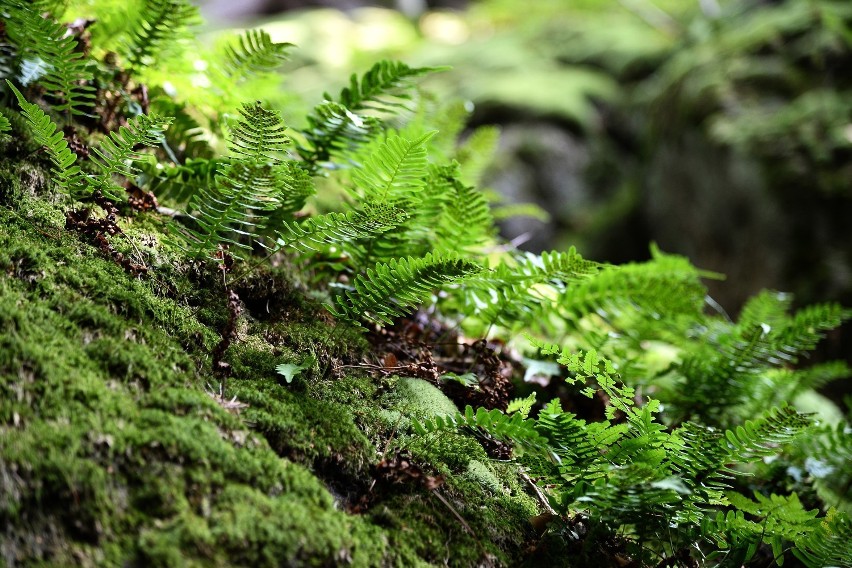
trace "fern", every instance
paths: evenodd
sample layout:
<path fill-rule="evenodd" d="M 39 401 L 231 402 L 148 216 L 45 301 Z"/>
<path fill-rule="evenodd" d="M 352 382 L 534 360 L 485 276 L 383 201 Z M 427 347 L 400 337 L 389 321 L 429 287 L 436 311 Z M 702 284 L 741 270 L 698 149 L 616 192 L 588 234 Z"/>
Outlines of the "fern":
<path fill-rule="evenodd" d="M 323 163 L 328 162 L 334 155 L 354 148 L 365 142 L 376 133 L 381 123 L 380 117 L 396 114 L 406 108 L 406 103 L 411 100 L 410 86 L 413 79 L 438 70 L 440 68 L 412 68 L 402 63 L 386 61 L 378 62 L 359 79 L 356 75 L 352 75 L 349 86 L 343 89 L 336 101 L 327 92 L 324 96 L 325 100 L 307 118 L 308 125 L 302 132 L 307 144 L 298 146 L 298 152 L 312 173 L 317 172 Z M 379 116 L 370 116 L 363 113 L 378 113 Z"/>
<path fill-rule="evenodd" d="M 422 191 L 428 163 L 427 158 L 426 143 L 435 133 L 430 132 L 412 140 L 397 136 L 390 136 L 374 151 L 360 168 L 356 169 L 353 175 L 355 197 L 371 201 L 385 201 L 390 203 L 403 205 L 417 203 L 418 199 L 418 192 Z"/>
<path fill-rule="evenodd" d="M 444 206 L 437 220 L 434 243 L 435 248 L 449 248 L 470 253 L 493 237 L 494 223 L 487 200 L 481 192 L 461 181 L 459 167 L 456 162 L 448 166 L 432 168 L 427 183 L 440 189 L 440 199 Z M 436 218 L 428 214 L 424 218 L 424 223 L 435 224 Z"/>
<path fill-rule="evenodd" d="M 157 163 L 149 162 L 141 162 L 137 164 L 141 171 L 136 180 L 137 185 L 144 187 L 153 192 L 159 200 L 168 199 L 176 203 L 186 204 L 196 194 L 215 184 L 217 171 L 223 169 L 231 161 L 227 158 L 219 159 L 189 159 L 181 166 L 163 166 Z"/>
<path fill-rule="evenodd" d="M 706 291 L 700 280 L 700 276 L 714 276 L 710 273 L 699 271 L 683 258 L 664 254 L 654 248 L 652 261 L 640 264 L 628 264 L 617 267 L 605 267 L 596 277 L 580 281 L 576 285 L 566 288 L 559 296 L 556 310 L 571 324 L 576 325 L 586 314 L 594 314 L 612 324 L 616 324 L 619 316 L 625 313 L 641 313 L 642 317 L 657 320 L 667 317 L 671 319 L 684 314 L 699 321 Z"/>
<path fill-rule="evenodd" d="M 223 67 L 231 81 L 238 82 L 243 81 L 257 75 L 273 71 L 287 59 L 287 52 L 293 45 L 289 43 L 277 43 L 272 41 L 268 33 L 263 30 L 248 30 L 232 45 L 226 46 Z"/>
<path fill-rule="evenodd" d="M 411 100 L 408 87 L 412 79 L 444 69 L 435 67 L 427 68 L 413 68 L 401 62 L 381 61 L 372 66 L 360 79 L 354 73 L 350 78 L 350 85 L 342 90 L 338 102 L 351 111 L 358 112 L 365 110 L 383 111 L 394 113 L 396 108 L 404 107 L 406 102 Z M 330 94 L 326 93 L 324 98 L 331 100 Z"/>
<path fill-rule="evenodd" d="M 852 566 L 852 524 L 852 520 L 845 514 L 830 510 L 826 516 L 815 530 L 805 537 L 797 541 L 793 554 L 810 568 L 820 568 L 828 566 Z"/>
<path fill-rule="evenodd" d="M 294 247 L 304 251 L 315 251 L 319 245 L 338 244 L 377 236 L 402 224 L 408 217 L 404 211 L 385 204 L 367 205 L 364 210 L 345 213 L 330 213 L 307 219 L 301 223 L 283 222 L 278 230 L 277 250 L 287 247 Z"/>
<path fill-rule="evenodd" d="M 833 328 L 849 317 L 849 312 L 833 304 L 811 306 L 791 316 L 786 313 L 791 299 L 766 291 L 747 304 L 737 324 L 718 321 L 711 324 L 702 333 L 703 341 L 686 345 L 681 362 L 674 368 L 680 380 L 678 390 L 670 396 L 683 417 L 698 415 L 711 423 L 721 423 L 723 414 L 731 414 L 731 409 L 744 405 L 748 408 L 764 408 L 776 398 L 777 392 L 757 388 L 760 384 L 773 379 L 773 375 L 767 373 L 771 370 L 797 361 L 801 353 L 814 348 L 825 330 Z M 783 373 L 777 377 L 790 379 L 805 378 L 804 374 Z M 790 396 L 798 389 L 796 383 L 788 383 Z M 761 391 L 766 396 L 762 399 L 755 398 Z M 841 374 L 844 369 L 834 369 Z"/>
<path fill-rule="evenodd" d="M 2 114 L 0 114 L 0 135 L 5 135 L 5 133 L 11 131 L 11 125 L 8 119 Z"/>
<path fill-rule="evenodd" d="M 171 122 L 171 118 L 165 118 L 154 115 L 140 115 L 130 120 L 126 126 L 121 126 L 118 131 L 110 132 L 104 139 L 99 148 L 92 148 L 92 161 L 101 172 L 99 177 L 92 183 L 92 187 L 99 190 L 106 196 L 114 200 L 120 200 L 125 192 L 115 185 L 112 180 L 113 175 L 120 175 L 131 179 L 140 171 L 132 162 L 142 158 L 137 146 L 147 146 L 152 147 L 158 145 L 162 140 L 163 132 Z"/>
<path fill-rule="evenodd" d="M 454 415 L 432 417 L 421 423 L 416 418 L 412 418 L 412 428 L 419 434 L 423 435 L 466 427 L 481 433 L 485 433 L 499 440 L 511 442 L 534 451 L 540 451 L 547 441 L 538 432 L 531 421 L 526 418 L 523 413 L 508 415 L 496 409 L 489 411 L 481 407 L 475 411 L 468 405 L 465 409 L 464 413 L 458 412 Z"/>
<path fill-rule="evenodd" d="M 195 257 L 215 258 L 214 250 L 221 244 L 234 245 L 233 253 L 240 256 L 238 249 L 251 250 L 252 234 L 263 229 L 268 215 L 282 204 L 283 190 L 290 172 L 283 164 L 282 157 L 290 140 L 284 133 L 286 128 L 281 122 L 279 113 L 265 109 L 258 103 L 251 105 L 245 104 L 240 110 L 241 119 L 233 126 L 229 145 L 233 158 L 218 171 L 214 187 L 202 189 L 193 198 L 189 205 L 199 229 L 186 228 L 186 232 L 192 241 L 190 252 Z"/>
<path fill-rule="evenodd" d="M 28 5 L 14 3 L 8 21 L 8 33 L 22 52 L 21 82 L 25 85 L 36 80 L 47 90 L 57 95 L 59 102 L 55 105 L 55 109 L 77 115 L 87 114 L 87 110 L 92 106 L 95 90 L 91 84 L 93 77 L 90 62 L 78 48 L 77 42 L 64 26 L 43 16 Z"/>
<path fill-rule="evenodd" d="M 450 283 L 454 283 L 479 272 L 480 268 L 471 262 L 460 258 L 453 254 L 431 253 L 422 258 L 405 258 L 379 264 L 354 280 L 352 289 L 346 291 L 336 298 L 336 306 L 330 309 L 335 315 L 353 321 L 363 319 L 377 323 L 391 324 L 394 318 L 404 315 L 420 304 L 434 289 Z"/>
<path fill-rule="evenodd" d="M 15 95 L 25 117 L 32 128 L 34 140 L 45 148 L 53 165 L 52 173 L 57 184 L 70 195 L 78 195 L 87 185 L 83 174 L 79 166 L 75 164 L 77 156 L 69 150 L 68 145 L 61 131 L 57 131 L 57 126 L 37 105 L 27 102 L 19 90 L 10 82 L 6 80 L 7 84 Z"/>
<path fill-rule="evenodd" d="M 603 265 L 583 259 L 572 246 L 567 252 L 546 252 L 541 255 L 528 254 L 518 258 L 512 265 L 504 261 L 492 271 L 484 273 L 470 281 L 465 291 L 467 296 L 465 300 L 468 306 L 466 313 L 475 315 L 487 324 L 497 324 L 512 328 L 528 325 L 542 314 L 549 307 L 553 306 L 556 297 L 568 287 L 588 277 L 594 277 Z"/>
<path fill-rule="evenodd" d="M 129 68 L 139 70 L 153 61 L 168 47 L 176 41 L 184 36 L 186 28 L 197 24 L 200 20 L 197 8 L 185 0 L 145 0 L 141 12 L 142 16 L 140 21 L 136 23 L 130 36 L 124 43 L 123 50 Z"/>

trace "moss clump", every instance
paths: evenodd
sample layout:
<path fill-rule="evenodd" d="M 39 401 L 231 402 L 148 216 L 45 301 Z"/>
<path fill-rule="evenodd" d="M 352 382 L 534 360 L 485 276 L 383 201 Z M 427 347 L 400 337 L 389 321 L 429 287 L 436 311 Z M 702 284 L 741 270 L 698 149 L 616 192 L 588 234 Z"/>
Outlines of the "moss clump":
<path fill-rule="evenodd" d="M 128 236 L 148 242 L 140 251 L 151 270 L 147 279 L 132 278 L 99 251 L 63 228 L 62 215 L 26 166 L 18 176 L 0 166 L 0 330 L 0 522 L 0 555 L 7 566 L 42 562 L 57 565 L 337 565 L 403 565 L 512 563 L 519 558 L 535 503 L 520 490 L 514 469 L 494 472 L 498 486 L 510 488 L 499 495 L 468 474 L 470 460 L 487 461 L 476 439 L 452 433 L 435 440 L 409 438 L 406 416 L 454 412 L 455 406 L 434 387 L 416 379 L 375 379 L 354 373 L 341 379 L 320 379 L 313 370 L 289 386 L 273 371 L 276 364 L 321 351 L 355 364 L 369 347 L 359 333 L 323 319 L 317 303 L 302 296 L 283 274 L 260 273 L 245 280 L 238 291 L 245 300 L 236 340 L 224 355 L 233 372 L 221 397 L 209 357 L 229 316 L 219 277 L 185 261 L 159 237 L 161 222 L 149 216 L 121 220 Z M 374 465 L 403 444 L 426 470 L 446 477 L 439 498 L 416 484 L 370 494 Z M 371 506 L 358 515 L 345 511 L 363 495 L 370 495 Z"/>

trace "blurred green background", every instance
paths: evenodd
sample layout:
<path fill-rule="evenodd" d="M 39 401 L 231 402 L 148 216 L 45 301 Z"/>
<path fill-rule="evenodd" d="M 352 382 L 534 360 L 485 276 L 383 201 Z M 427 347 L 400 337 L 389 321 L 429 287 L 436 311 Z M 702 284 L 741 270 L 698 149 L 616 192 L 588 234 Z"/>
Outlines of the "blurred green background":
<path fill-rule="evenodd" d="M 271 93 L 285 93 L 293 117 L 322 99 L 321 87 L 366 69 L 379 58 L 400 59 L 411 65 L 450 65 L 453 69 L 426 80 L 423 87 L 447 113 L 469 112 L 468 129 L 493 124 L 501 133 L 484 179 L 505 213 L 526 213 L 501 222 L 504 236 L 535 252 L 574 244 L 589 259 L 618 262 L 648 258 L 648 243 L 655 240 L 663 250 L 687 255 L 697 266 L 727 274 L 726 282 L 709 282 L 711 297 L 733 316 L 747 297 L 764 288 L 792 292 L 799 305 L 832 299 L 852 307 L 852 2 L 845 0 L 487 0 L 479 2 L 407 0 L 385 2 L 211 1 L 201 7 L 212 27 L 262 26 L 278 40 L 297 44 L 281 85 L 270 85 Z M 852 359 L 852 331 L 848 326 L 830 335 L 818 357 Z M 477 135 L 488 138 L 497 131 L 485 129 Z"/>

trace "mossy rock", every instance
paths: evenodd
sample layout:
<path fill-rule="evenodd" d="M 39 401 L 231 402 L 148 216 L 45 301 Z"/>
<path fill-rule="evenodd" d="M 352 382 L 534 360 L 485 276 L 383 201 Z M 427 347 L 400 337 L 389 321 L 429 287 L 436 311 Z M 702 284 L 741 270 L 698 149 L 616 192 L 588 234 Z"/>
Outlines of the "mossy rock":
<path fill-rule="evenodd" d="M 209 357 L 229 316 L 220 278 L 184 260 L 162 237 L 163 222 L 150 213 L 120 220 L 126 235 L 142 243 L 140 251 L 151 269 L 146 278 L 135 278 L 78 235 L 63 229 L 63 210 L 49 194 L 41 166 L 0 161 L 0 387 L 0 559 L 4 565 L 160 566 L 403 565 L 513 565 L 521 559 L 537 504 L 524 490 L 513 465 L 477 478 L 471 458 L 487 470 L 485 452 L 473 437 L 453 433 L 432 441 L 415 438 L 403 417 L 453 413 L 456 407 L 436 388 L 418 379 L 379 379 L 355 372 L 342 378 L 322 378 L 315 371 L 288 386 L 275 372 L 275 364 L 324 350 L 355 364 L 370 347 L 357 330 L 331 329 L 321 307 L 293 286 L 285 272 L 256 274 L 237 290 L 245 300 L 236 340 L 224 355 L 233 372 L 222 393 Z M 374 465 L 404 444 L 423 468 L 446 479 L 438 490 L 446 503 L 418 485 L 405 485 L 383 494 L 370 493 Z M 353 513 L 352 503 L 369 494 L 371 506 Z M 131 245 L 114 236 L 115 247 L 134 255 Z"/>

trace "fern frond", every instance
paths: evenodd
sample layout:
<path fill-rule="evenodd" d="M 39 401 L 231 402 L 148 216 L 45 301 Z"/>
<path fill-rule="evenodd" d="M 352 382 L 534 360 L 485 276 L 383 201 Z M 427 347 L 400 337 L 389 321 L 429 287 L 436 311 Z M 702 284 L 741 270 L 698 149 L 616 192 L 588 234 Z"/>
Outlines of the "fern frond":
<path fill-rule="evenodd" d="M 852 521 L 846 514 L 832 509 L 827 514 L 818 527 L 806 537 L 797 541 L 793 554 L 810 568 L 820 568 L 828 566 L 852 566 Z"/>
<path fill-rule="evenodd" d="M 241 119 L 230 128 L 229 149 L 234 156 L 243 161 L 248 161 L 256 163 L 267 163 L 275 165 L 281 162 L 281 155 L 285 153 L 290 142 L 289 138 L 285 133 L 287 128 L 283 123 L 279 112 L 266 109 L 259 103 L 250 104 L 243 104 L 239 111 Z"/>
<path fill-rule="evenodd" d="M 169 46 L 185 36 L 187 28 L 197 24 L 200 20 L 198 9 L 186 0 L 145 0 L 144 4 L 140 11 L 142 15 L 140 21 L 136 23 L 130 37 L 124 43 L 123 50 L 129 68 L 139 70 L 146 65 L 150 64 Z"/>
<path fill-rule="evenodd" d="M 364 275 L 360 275 L 353 281 L 353 289 L 346 291 L 336 298 L 336 306 L 331 311 L 337 316 L 353 321 L 363 319 L 377 323 L 390 324 L 394 318 L 404 315 L 423 302 L 435 289 L 447 284 L 456 282 L 480 271 L 480 267 L 453 254 L 430 253 L 422 258 L 406 258 L 378 264 Z"/>
<path fill-rule="evenodd" d="M 368 109 L 386 111 L 404 106 L 406 101 L 411 100 L 408 88 L 412 79 L 443 69 L 435 67 L 413 68 L 403 63 L 385 60 L 375 64 L 359 79 L 355 73 L 350 78 L 350 85 L 341 91 L 338 101 L 349 110 L 357 112 Z M 325 99 L 332 100 L 326 92 Z"/>
<path fill-rule="evenodd" d="M 239 248 L 245 251 L 252 249 L 252 235 L 263 230 L 272 212 L 282 206 L 283 192 L 295 171 L 286 166 L 280 156 L 284 153 L 289 139 L 284 133 L 286 129 L 277 112 L 264 109 L 260 103 L 246 104 L 240 109 L 242 119 L 231 127 L 229 147 L 234 157 L 217 172 L 215 185 L 211 188 L 202 188 L 190 202 L 189 208 L 199 228 L 185 230 L 193 243 L 189 252 L 194 256 L 215 258 L 213 253 L 219 244 L 226 243 L 235 247 L 231 253 L 240 256 Z"/>
<path fill-rule="evenodd" d="M 777 392 L 761 387 L 774 377 L 768 371 L 795 362 L 803 352 L 814 348 L 826 330 L 836 327 L 849 316 L 849 312 L 834 304 L 826 304 L 810 306 L 791 316 L 786 313 L 790 303 L 790 298 L 774 293 L 766 292 L 759 295 L 746 306 L 738 323 L 734 325 L 719 321 L 710 323 L 702 335 L 702 342 L 686 346 L 681 362 L 675 367 L 682 380 L 681 387 L 672 396 L 672 401 L 684 416 L 700 414 L 705 421 L 718 422 L 721 415 L 740 405 L 762 409 L 775 402 Z M 792 396 L 800 388 L 793 382 L 781 386 Z M 787 373 L 775 378 L 794 378 Z"/>
<path fill-rule="evenodd" d="M 307 128 L 302 131 L 307 143 L 297 149 L 310 172 L 315 173 L 324 162 L 328 162 L 334 154 L 359 146 L 378 130 L 381 121 L 379 117 L 362 114 L 372 112 L 384 116 L 396 114 L 406 108 L 406 103 L 411 100 L 410 87 L 413 79 L 442 69 L 438 68 L 412 68 L 400 62 L 381 61 L 377 63 L 359 79 L 354 73 L 350 80 L 350 85 L 342 90 L 337 100 L 327 93 L 324 95 L 325 101 L 316 107 L 308 119 Z"/>
<path fill-rule="evenodd" d="M 36 105 L 28 102 L 17 88 L 7 80 L 7 84 L 15 95 L 25 117 L 32 128 L 34 140 L 46 148 L 53 166 L 52 172 L 58 185 L 71 195 L 78 195 L 87 185 L 85 178 L 76 162 L 76 155 L 68 149 L 68 144 L 61 131 L 57 131 L 57 125 Z"/>
<path fill-rule="evenodd" d="M 118 131 L 110 132 L 101 143 L 100 147 L 92 148 L 91 160 L 101 172 L 99 177 L 94 182 L 94 186 L 108 197 L 114 200 L 120 200 L 124 194 L 124 190 L 115 185 L 112 178 L 116 175 L 132 178 L 140 171 L 132 162 L 140 158 L 141 154 L 137 147 L 142 146 L 155 147 L 161 142 L 164 130 L 171 124 L 171 118 L 152 115 L 139 115 L 128 121 L 127 126 L 121 126 Z"/>
<path fill-rule="evenodd" d="M 308 146 L 298 146 L 297 151 L 312 173 L 316 173 L 321 166 L 331 160 L 332 156 L 354 149 L 370 140 L 381 129 L 381 122 L 374 117 L 360 116 L 338 103 L 327 101 L 316 106 L 312 114 L 307 117 L 307 127 L 301 131 L 308 142 Z"/>
<path fill-rule="evenodd" d="M 153 192 L 159 200 L 168 199 L 176 203 L 185 204 L 198 192 L 214 185 L 217 172 L 225 167 L 231 160 L 227 158 L 219 159 L 188 159 L 183 165 L 158 167 L 159 163 L 143 162 L 137 164 L 141 171 L 136 180 L 136 184 Z"/>
<path fill-rule="evenodd" d="M 8 119 L 0 112 L 0 134 L 11 131 L 11 125 Z"/>
<path fill-rule="evenodd" d="M 404 211 L 387 204 L 375 204 L 358 211 L 352 211 L 345 214 L 339 213 L 330 213 L 306 219 L 302 223 L 290 222 L 283 222 L 278 232 L 277 248 L 294 247 L 304 251 L 316 250 L 319 245 L 336 244 L 374 237 L 402 224 L 409 217 Z"/>
<path fill-rule="evenodd" d="M 435 133 L 430 132 L 411 140 L 399 136 L 391 135 L 372 153 L 362 166 L 353 173 L 353 180 L 358 197 L 368 201 L 384 201 L 396 204 L 404 204 L 408 202 L 417 203 L 417 194 L 423 187 L 428 165 L 426 143 Z"/>
<path fill-rule="evenodd" d="M 77 49 L 77 42 L 63 25 L 43 16 L 29 6 L 13 6 L 8 21 L 8 32 L 22 52 L 22 81 L 26 84 L 36 79 L 46 90 L 57 95 L 59 102 L 54 106 L 57 110 L 83 116 L 93 104 L 95 89 L 90 83 L 93 79 L 91 63 L 85 55 Z"/>
<path fill-rule="evenodd" d="M 422 435 L 449 430 L 456 430 L 463 427 L 486 433 L 496 439 L 512 443 L 533 450 L 540 450 L 546 445 L 546 439 L 541 436 L 536 429 L 533 422 L 520 413 L 508 415 L 497 409 L 487 410 L 481 407 L 475 411 L 469 404 L 465 409 L 464 413 L 458 412 L 454 415 L 442 416 L 436 416 L 426 420 L 422 423 L 415 418 L 412 419 L 412 426 L 417 433 Z"/>
<path fill-rule="evenodd" d="M 791 407 L 785 406 L 780 408 L 773 408 L 762 417 L 753 421 L 748 421 L 732 430 L 727 430 L 722 445 L 727 451 L 728 463 L 747 463 L 768 456 L 776 455 L 780 446 L 790 443 L 804 429 L 810 425 L 811 421 L 807 415 L 801 414 Z"/>
<path fill-rule="evenodd" d="M 514 265 L 503 263 L 493 270 L 470 280 L 465 290 L 467 303 L 471 306 L 470 312 L 475 314 L 488 324 L 497 324 L 510 327 L 523 325 L 542 313 L 544 307 L 553 305 L 558 295 L 570 285 L 576 285 L 581 279 L 594 277 L 603 266 L 597 263 L 583 259 L 572 246 L 567 252 L 550 251 L 538 255 L 528 254 L 518 259 Z"/>
<path fill-rule="evenodd" d="M 565 317 L 567 322 L 575 324 L 587 314 L 594 314 L 613 324 L 621 313 L 639 313 L 648 318 L 658 319 L 686 314 L 700 320 L 706 291 L 699 278 L 710 274 L 696 269 L 684 258 L 655 251 L 651 261 L 604 268 L 596 277 L 583 280 L 568 288 L 559 296 L 557 304 L 560 313 Z"/>
<path fill-rule="evenodd" d="M 495 126 L 483 126 L 476 129 L 460 146 L 457 151 L 456 158 L 460 164 L 462 182 L 476 186 L 481 183 L 483 174 L 490 163 L 496 150 L 500 135 L 499 129 Z"/>
<path fill-rule="evenodd" d="M 195 159 L 211 159 L 214 155 L 210 142 L 209 123 L 191 111 L 186 103 L 178 102 L 164 96 L 159 96 L 151 100 L 150 113 L 172 117 L 173 121 L 166 132 L 165 141 L 177 163 Z M 202 125 L 202 119 L 206 124 Z"/>
<path fill-rule="evenodd" d="M 441 200 L 444 205 L 442 214 L 437 217 L 427 218 L 424 222 L 434 224 L 437 219 L 434 244 L 435 248 L 451 248 L 455 250 L 468 252 L 472 249 L 480 246 L 493 236 L 494 222 L 488 202 L 482 192 L 461 182 L 458 163 L 431 169 L 426 185 L 438 185 L 442 190 Z"/>
<path fill-rule="evenodd" d="M 287 59 L 287 52 L 294 44 L 273 42 L 269 34 L 260 28 L 253 30 L 248 30 L 231 45 L 226 46 L 223 67 L 230 79 L 235 82 L 243 81 L 257 75 L 273 71 Z"/>
<path fill-rule="evenodd" d="M 279 221 L 283 222 L 287 219 L 291 219 L 293 214 L 303 208 L 308 198 L 314 195 L 316 191 L 313 179 L 300 163 L 293 161 L 287 161 L 282 164 L 278 170 L 278 181 L 279 193 L 277 198 L 278 206 L 270 215 L 268 226 L 275 228 Z"/>

